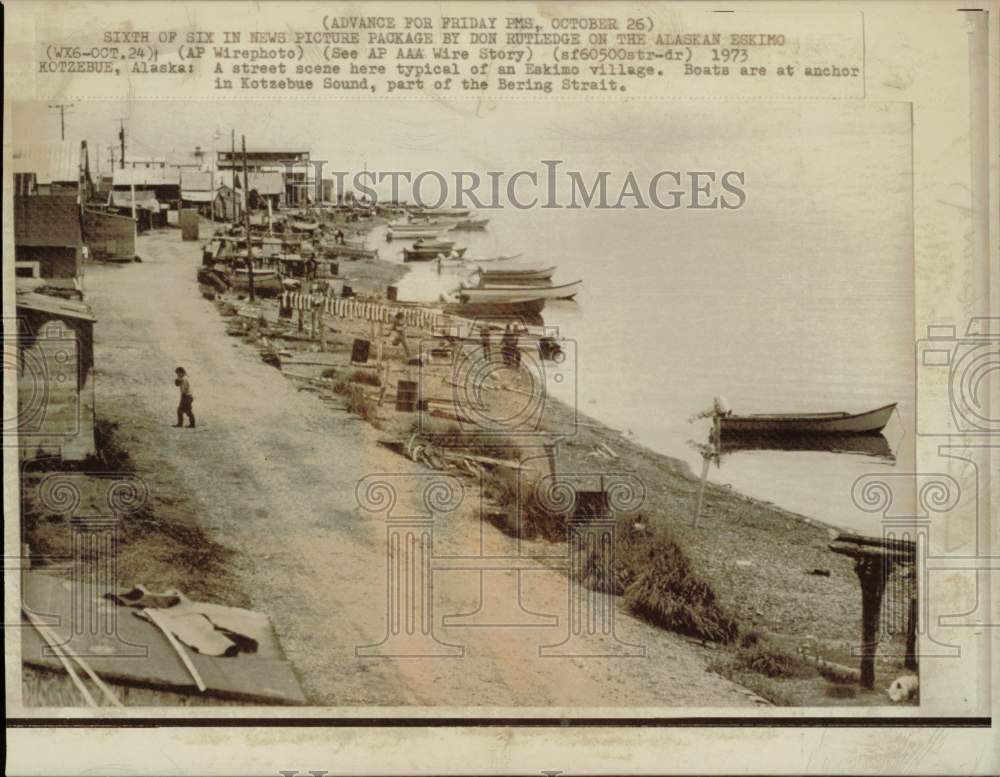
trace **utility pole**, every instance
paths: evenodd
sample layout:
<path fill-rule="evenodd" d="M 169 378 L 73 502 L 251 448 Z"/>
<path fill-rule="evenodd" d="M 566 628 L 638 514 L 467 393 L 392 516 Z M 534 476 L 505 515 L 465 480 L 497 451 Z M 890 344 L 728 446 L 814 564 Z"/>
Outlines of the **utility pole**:
<path fill-rule="evenodd" d="M 255 301 L 254 272 L 252 258 L 252 251 L 250 233 L 249 192 L 249 184 L 247 168 L 247 159 L 245 139 L 245 135 L 241 135 L 243 162 L 243 173 L 244 209 L 244 216 L 246 236 L 247 252 L 247 264 L 249 283 L 249 297 L 251 302 Z"/>
<path fill-rule="evenodd" d="M 65 113 L 67 109 L 72 110 L 74 104 L 51 104 L 47 107 L 51 109 L 59 110 L 60 116 L 61 136 L 61 140 L 65 140 Z"/>
<path fill-rule="evenodd" d="M 121 153 L 120 160 L 120 166 L 123 170 L 125 166 L 124 162 L 125 156 L 125 142 L 124 119 L 119 119 L 120 126 L 119 133 L 120 149 Z"/>
<path fill-rule="evenodd" d="M 238 215 L 237 213 L 238 203 L 235 190 L 238 179 L 236 167 L 235 146 L 235 129 L 231 129 L 231 145 L 230 168 L 232 176 L 233 188 L 232 194 L 233 210 L 233 221 L 235 226 Z"/>

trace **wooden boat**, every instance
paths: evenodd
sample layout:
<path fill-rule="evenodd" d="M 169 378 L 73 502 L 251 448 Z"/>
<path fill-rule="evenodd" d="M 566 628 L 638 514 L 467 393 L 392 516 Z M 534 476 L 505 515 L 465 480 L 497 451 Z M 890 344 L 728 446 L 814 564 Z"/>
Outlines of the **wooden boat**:
<path fill-rule="evenodd" d="M 378 257 L 378 249 L 368 249 L 354 246 L 347 244 L 325 243 L 322 246 L 324 256 L 328 258 L 345 257 L 356 259 L 374 259 Z"/>
<path fill-rule="evenodd" d="M 727 435 L 852 435 L 879 434 L 888 422 L 897 406 L 893 403 L 866 412 L 853 414 L 845 412 L 792 414 L 763 414 L 740 416 L 732 415 L 719 417 L 720 427 L 723 438 Z"/>
<path fill-rule="evenodd" d="M 282 290 L 280 277 L 276 269 L 254 268 L 253 273 L 254 293 L 263 296 L 277 295 Z M 245 267 L 232 268 L 230 275 L 232 286 L 239 291 L 249 291 L 249 274 Z"/>
<path fill-rule="evenodd" d="M 419 239 L 414 242 L 412 249 L 436 249 L 448 252 L 455 246 L 455 241 L 439 240 L 431 240 Z"/>
<path fill-rule="evenodd" d="M 545 305 L 545 299 L 528 299 L 515 302 L 478 302 L 464 301 L 457 303 L 446 304 L 443 309 L 444 314 L 472 319 L 487 319 L 506 320 L 517 319 L 529 324 L 541 325 L 543 323 L 540 315 Z"/>
<path fill-rule="evenodd" d="M 485 269 L 481 267 L 476 270 L 481 282 L 486 281 L 499 284 L 508 283 L 520 285 L 520 281 L 534 281 L 545 282 L 550 281 L 556 269 L 555 265 L 545 268 L 495 268 Z"/>
<path fill-rule="evenodd" d="M 458 220 L 454 225 L 452 229 L 463 231 L 484 230 L 489 222 L 489 219 L 483 218 L 479 219 L 471 218 L 466 218 Z"/>
<path fill-rule="evenodd" d="M 413 239 L 418 238 L 437 239 L 444 230 L 442 227 L 411 226 L 401 227 L 394 227 L 390 225 L 386 233 L 386 239 L 390 241 L 397 238 L 402 239 Z"/>
<path fill-rule="evenodd" d="M 723 453 L 758 450 L 806 451 L 838 453 L 846 453 L 869 456 L 895 462 L 895 456 L 886 438 L 881 434 L 823 434 L 783 435 L 748 433 L 722 435 L 720 450 Z"/>
<path fill-rule="evenodd" d="M 432 261 L 436 259 L 440 256 L 445 260 L 449 259 L 460 258 L 463 256 L 467 249 L 466 247 L 448 250 L 444 249 L 416 247 L 412 249 L 403 248 L 403 257 L 405 262 L 418 261 Z"/>
<path fill-rule="evenodd" d="M 519 286 L 491 286 L 483 288 L 461 288 L 458 293 L 464 301 L 477 302 L 519 302 L 525 300 L 549 300 L 572 299 L 578 292 L 583 281 L 576 281 L 571 283 L 554 286 L 541 287 Z"/>
<path fill-rule="evenodd" d="M 313 220 L 293 219 L 290 222 L 290 227 L 293 231 L 302 232 L 312 232 L 318 230 L 320 227 L 319 222 Z"/>

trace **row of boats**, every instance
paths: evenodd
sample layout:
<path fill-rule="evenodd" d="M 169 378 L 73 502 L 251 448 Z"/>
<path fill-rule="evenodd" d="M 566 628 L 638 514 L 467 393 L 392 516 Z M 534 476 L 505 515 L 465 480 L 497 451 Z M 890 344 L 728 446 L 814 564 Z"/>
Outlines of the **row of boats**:
<path fill-rule="evenodd" d="M 529 321 L 537 321 L 547 301 L 573 299 L 581 289 L 582 281 L 554 285 L 555 266 L 534 266 L 519 260 L 522 255 L 468 258 L 468 247 L 457 245 L 448 233 L 463 229 L 485 229 L 489 221 L 463 209 L 409 209 L 404 219 L 386 223 L 386 236 L 411 242 L 401 252 L 403 262 L 437 262 L 439 271 L 443 265 L 474 268 L 451 295 L 442 299 L 449 314 L 480 318 L 517 316 Z M 247 268 L 247 239 L 245 230 L 239 224 L 215 235 L 205 247 L 205 266 L 232 286 L 243 291 L 249 287 L 251 276 L 257 294 L 278 293 L 287 279 L 314 277 L 324 260 L 379 258 L 378 248 L 369 248 L 366 234 L 379 220 L 361 219 L 345 224 L 342 219 L 329 220 L 315 210 L 252 215 L 249 244 L 253 270 Z"/>

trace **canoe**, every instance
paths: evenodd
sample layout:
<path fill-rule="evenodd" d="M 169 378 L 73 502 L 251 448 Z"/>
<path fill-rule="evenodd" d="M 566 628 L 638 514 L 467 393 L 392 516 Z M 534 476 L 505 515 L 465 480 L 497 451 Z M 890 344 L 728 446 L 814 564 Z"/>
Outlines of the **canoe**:
<path fill-rule="evenodd" d="M 897 405 L 893 403 L 865 412 L 852 414 L 845 412 L 792 414 L 763 414 L 740 416 L 731 415 L 719 417 L 720 429 L 723 436 L 744 434 L 759 435 L 804 435 L 808 434 L 839 435 L 879 434 L 889 421 Z"/>
<path fill-rule="evenodd" d="M 459 290 L 458 294 L 464 301 L 475 302 L 519 302 L 525 300 L 549 300 L 572 299 L 578 292 L 583 281 L 576 281 L 571 283 L 554 286 L 540 287 L 518 286 L 491 286 L 484 288 L 464 288 Z"/>

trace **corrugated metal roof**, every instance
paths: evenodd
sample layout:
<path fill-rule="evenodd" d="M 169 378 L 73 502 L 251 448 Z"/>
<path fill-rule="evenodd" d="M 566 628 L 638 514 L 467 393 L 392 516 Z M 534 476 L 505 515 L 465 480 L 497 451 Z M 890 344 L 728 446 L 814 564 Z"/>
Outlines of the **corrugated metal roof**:
<path fill-rule="evenodd" d="M 96 320 L 90 308 L 85 303 L 33 292 L 16 293 L 16 307 L 45 313 L 61 317 L 84 320 L 95 322 Z"/>
<path fill-rule="evenodd" d="M 144 186 L 180 186 L 180 171 L 175 168 L 167 168 L 163 169 L 157 168 L 127 168 L 114 170 L 113 187 Z"/>
<path fill-rule="evenodd" d="M 81 144 L 68 141 L 63 142 L 39 144 L 19 144 L 12 148 L 12 173 L 34 173 L 38 184 L 65 183 L 78 183 L 80 178 L 81 154 Z"/>

